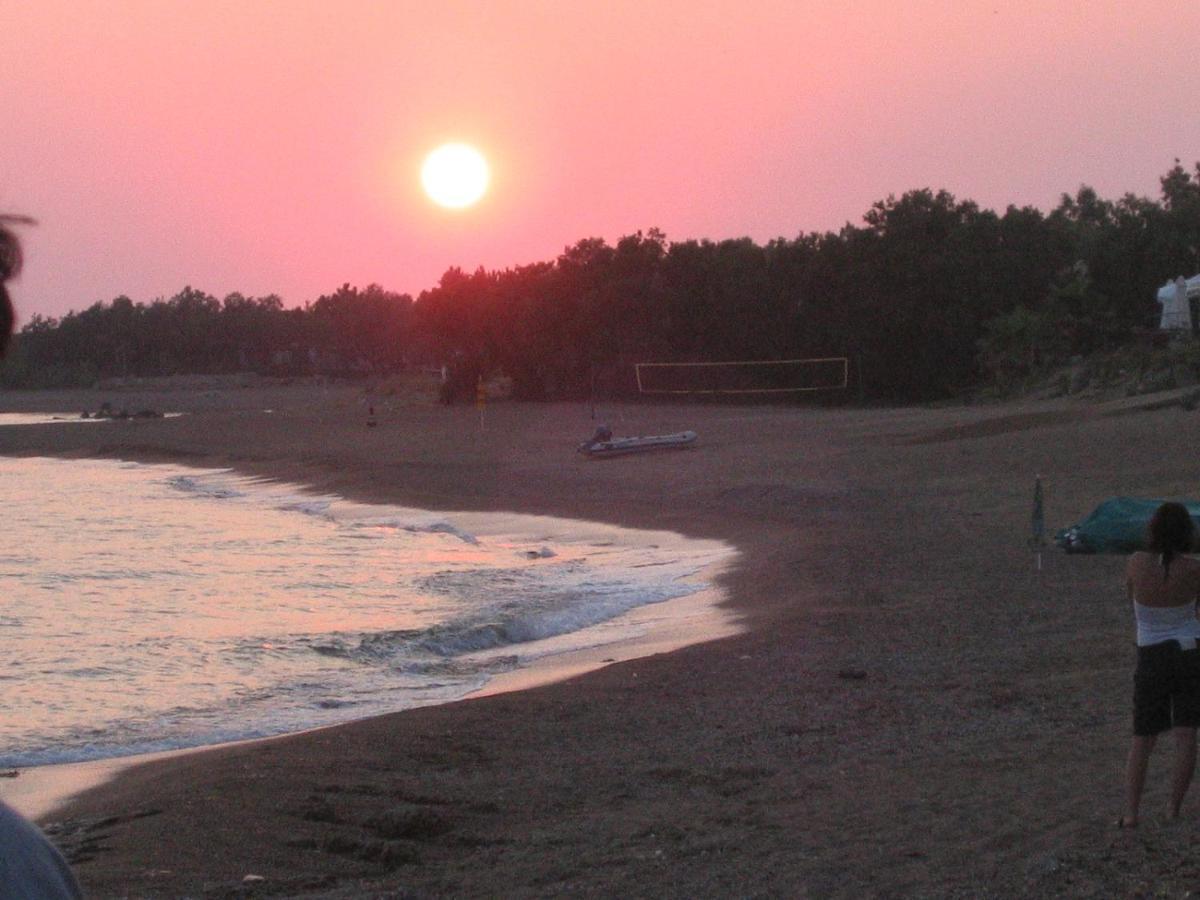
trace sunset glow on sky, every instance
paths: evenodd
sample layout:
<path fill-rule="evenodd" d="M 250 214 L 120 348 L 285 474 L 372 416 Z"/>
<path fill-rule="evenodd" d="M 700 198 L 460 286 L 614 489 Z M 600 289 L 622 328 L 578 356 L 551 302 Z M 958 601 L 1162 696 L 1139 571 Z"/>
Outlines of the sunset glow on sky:
<path fill-rule="evenodd" d="M 555 258 L 569 243 L 659 227 L 673 240 L 750 236 L 759 242 L 858 222 L 873 201 L 919 187 L 942 188 L 991 208 L 1030 204 L 1046 209 L 1085 182 L 1107 197 L 1158 193 L 1158 180 L 1178 156 L 1189 169 L 1200 156 L 1200 69 L 1191 43 L 1200 30 L 1200 4 L 1187 0 L 1134 4 L 1117 0 L 920 0 L 688 2 L 312 2 L 196 3 L 58 0 L 0 0 L 0 56 L 4 61 L 5 136 L 0 156 L 0 210 L 34 215 L 39 227 L 25 230 L 28 267 L 13 291 L 24 320 L 34 312 L 56 315 L 122 294 L 147 302 L 190 285 L 211 293 L 280 294 L 288 305 L 302 304 L 347 282 L 418 294 L 451 266 L 499 268 Z M 447 141 L 465 141 L 483 150 L 492 170 L 486 198 L 468 210 L 448 211 L 428 201 L 418 176 L 426 153 Z"/>

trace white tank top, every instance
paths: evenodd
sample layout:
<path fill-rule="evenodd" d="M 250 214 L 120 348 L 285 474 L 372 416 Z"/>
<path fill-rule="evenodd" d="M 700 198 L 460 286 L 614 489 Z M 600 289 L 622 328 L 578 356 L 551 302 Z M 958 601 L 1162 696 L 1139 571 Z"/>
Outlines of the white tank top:
<path fill-rule="evenodd" d="M 1143 605 L 1135 600 L 1133 603 L 1137 628 L 1137 646 L 1147 646 L 1170 640 L 1177 640 L 1183 650 L 1194 649 L 1200 636 L 1200 622 L 1197 618 L 1196 603 L 1190 603 L 1179 606 L 1161 607 Z"/>

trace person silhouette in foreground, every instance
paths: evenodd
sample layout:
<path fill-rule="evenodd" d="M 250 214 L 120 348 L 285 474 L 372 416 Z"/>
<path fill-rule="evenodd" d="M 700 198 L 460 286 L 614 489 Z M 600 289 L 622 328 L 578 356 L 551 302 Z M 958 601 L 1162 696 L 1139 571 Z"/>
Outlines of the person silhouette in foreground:
<path fill-rule="evenodd" d="M 1159 734 L 1171 730 L 1174 737 L 1175 755 L 1171 797 L 1171 816 L 1176 819 L 1192 779 L 1197 759 L 1197 728 L 1200 722 L 1200 622 L 1197 618 L 1197 602 L 1200 597 L 1200 562 L 1184 555 L 1193 549 L 1195 527 L 1185 506 L 1169 502 L 1158 507 L 1148 526 L 1149 550 L 1132 553 L 1126 568 L 1127 595 L 1133 604 L 1137 629 L 1137 663 L 1134 680 L 1134 735 L 1126 767 L 1126 808 L 1116 825 L 1123 828 L 1136 827 L 1149 758 Z"/>
<path fill-rule="evenodd" d="M 6 805 L 0 802 L 0 900 L 58 900 L 62 898 L 81 898 L 82 894 L 75 878 L 63 857 L 38 829 Z M 0 359 L 5 355 L 16 317 L 4 283 L 19 272 L 22 260 L 20 244 L 7 225 L 11 222 L 29 221 L 15 217 L 0 216 Z"/>
<path fill-rule="evenodd" d="M 11 278 L 18 274 L 22 263 L 22 256 L 20 244 L 16 236 L 7 226 L 11 223 L 22 223 L 30 221 L 22 217 L 8 216 L 0 214 L 0 359 L 4 356 L 14 327 L 15 315 L 5 284 Z"/>

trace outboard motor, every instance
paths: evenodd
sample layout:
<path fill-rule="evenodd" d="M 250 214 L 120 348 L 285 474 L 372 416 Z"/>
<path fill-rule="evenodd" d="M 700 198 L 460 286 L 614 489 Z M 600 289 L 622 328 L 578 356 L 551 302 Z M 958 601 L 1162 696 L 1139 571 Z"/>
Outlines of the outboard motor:
<path fill-rule="evenodd" d="M 612 439 L 612 434 L 611 430 L 607 425 L 601 424 L 596 427 L 592 437 L 579 446 L 579 451 L 587 451 L 594 447 L 598 444 L 603 443 Z"/>

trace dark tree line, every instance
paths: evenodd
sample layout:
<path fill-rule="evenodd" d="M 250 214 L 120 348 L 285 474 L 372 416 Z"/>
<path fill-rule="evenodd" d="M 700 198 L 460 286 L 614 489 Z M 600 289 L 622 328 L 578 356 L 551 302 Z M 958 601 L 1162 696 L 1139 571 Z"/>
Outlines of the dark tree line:
<path fill-rule="evenodd" d="M 6 384 L 61 385 L 86 384 L 103 377 L 246 372 L 283 375 L 320 374 L 344 376 L 401 369 L 409 362 L 413 299 L 372 284 L 363 290 L 346 285 L 302 308 L 286 309 L 278 296 L 246 297 L 236 292 L 221 300 L 188 286 L 169 299 L 137 304 L 123 296 L 53 320 L 37 315 L 19 333 L 15 353 L 2 373 Z"/>
<path fill-rule="evenodd" d="M 917 190 L 873 204 L 860 225 L 757 244 L 748 239 L 670 242 L 656 229 L 623 237 L 613 245 L 592 237 L 568 247 L 556 260 L 498 271 L 452 269 L 415 301 L 373 286 L 361 291 L 347 286 L 300 309 L 284 309 L 277 297 L 217 299 L 190 289 L 148 306 L 120 298 L 56 320 L 36 318 L 20 333 L 18 372 L 61 372 L 62 377 L 246 370 L 268 371 L 385 372 L 416 363 L 450 366 L 449 394 L 469 395 L 478 376 L 501 372 L 511 377 L 518 398 L 581 397 L 598 380 L 607 394 L 630 391 L 636 362 L 761 360 L 842 355 L 851 358 L 856 397 L 898 403 L 946 397 L 986 380 L 1014 379 L 1075 356 L 1120 346 L 1157 322 L 1156 288 L 1170 278 L 1200 272 L 1200 164 L 1190 173 L 1177 163 L 1161 180 L 1159 200 L 1128 195 L 1110 202 L 1084 186 L 1047 214 L 1029 206 L 996 213 L 941 191 Z"/>

